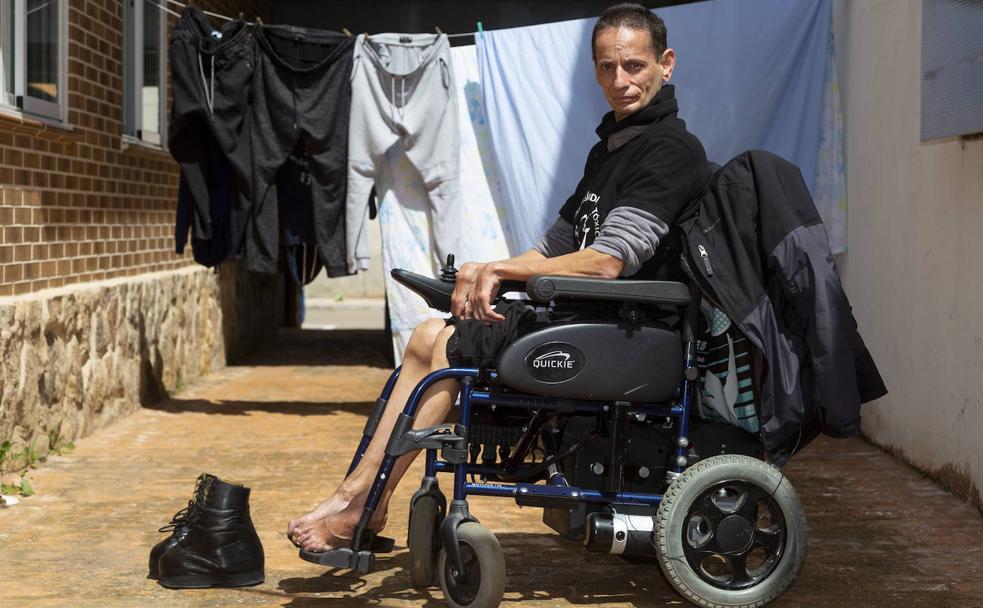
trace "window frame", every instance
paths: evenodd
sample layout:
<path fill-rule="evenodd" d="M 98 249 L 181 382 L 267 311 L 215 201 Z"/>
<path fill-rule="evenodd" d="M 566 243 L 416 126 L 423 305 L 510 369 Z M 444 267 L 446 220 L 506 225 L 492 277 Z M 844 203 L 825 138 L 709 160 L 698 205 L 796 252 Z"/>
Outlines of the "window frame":
<path fill-rule="evenodd" d="M 124 24 L 124 47 L 123 51 L 124 65 L 123 133 L 125 139 L 139 142 L 163 149 L 166 141 L 168 93 L 167 80 L 167 41 L 168 13 L 146 0 L 123 0 Z M 147 10 L 160 11 L 158 39 L 158 69 L 159 79 L 158 120 L 158 131 L 148 131 L 144 129 L 143 98 L 144 64 L 143 58 L 144 42 L 144 17 Z"/>
<path fill-rule="evenodd" d="M 13 7 L 13 37 L 9 40 L 0 31 L 0 53 L 8 53 L 12 55 L 13 76 L 13 91 L 6 90 L 4 80 L 0 78 L 0 107 L 32 117 L 67 123 L 68 113 L 67 71 L 68 55 L 68 0 L 48 0 L 56 5 L 58 21 L 57 36 L 57 66 L 56 71 L 57 101 L 50 101 L 37 98 L 28 94 L 26 85 L 27 71 L 27 11 L 26 0 L 0 0 L 0 13 L 5 14 Z"/>
<path fill-rule="evenodd" d="M 983 136 L 983 114 L 978 111 L 963 115 L 956 111 L 977 108 L 977 96 L 983 93 L 983 70 L 974 59 L 980 57 L 980 46 L 967 43 L 960 35 L 963 31 L 953 32 L 946 26 L 954 23 L 976 25 L 983 17 L 983 0 L 921 0 L 920 46 L 920 99 L 919 120 L 920 142 L 925 143 L 950 139 L 978 139 Z M 976 68 L 955 76 L 939 76 L 944 73 L 964 68 L 967 64 Z M 967 21 L 962 9 L 978 11 Z M 961 94 L 948 94 L 954 87 L 960 90 Z M 940 62 L 940 55 L 947 58 L 947 62 Z"/>
<path fill-rule="evenodd" d="M 10 60 L 10 71 L 6 70 L 8 61 L 14 53 L 16 42 L 16 27 L 10 27 L 16 24 L 16 17 L 11 24 L 4 24 L 0 18 L 0 107 L 16 107 L 15 79 L 16 75 L 16 65 Z M 6 18 L 15 0 L 0 0 L 0 17 Z M 8 78 L 11 82 L 11 88 L 7 88 Z M 9 39 L 8 34 L 12 35 Z"/>

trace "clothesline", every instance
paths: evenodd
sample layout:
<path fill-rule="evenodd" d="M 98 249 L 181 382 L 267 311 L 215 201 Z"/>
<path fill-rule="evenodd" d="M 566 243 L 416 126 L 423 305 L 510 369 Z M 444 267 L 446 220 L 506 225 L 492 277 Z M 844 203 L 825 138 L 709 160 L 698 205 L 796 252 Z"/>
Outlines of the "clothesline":
<path fill-rule="evenodd" d="M 234 19 L 230 17 L 217 13 L 205 10 L 201 11 L 206 15 L 229 21 L 233 21 Z M 181 2 L 177 0 L 165 0 L 170 4 L 176 5 L 184 8 L 187 6 L 186 3 Z M 153 2 L 153 0 L 146 0 L 149 2 Z"/>
<path fill-rule="evenodd" d="M 478 31 L 474 32 L 467 32 L 451 34 L 447 34 L 447 38 L 472 37 L 484 32 L 481 22 L 478 22 Z M 161 4 L 155 0 L 144 0 L 148 3 L 173 16 L 180 17 L 179 13 Z M 219 13 L 203 10 L 203 13 L 209 16 L 228 21 L 234 21 L 235 19 Z M 188 4 L 176 0 L 163 0 L 167 3 L 185 8 Z"/>
<path fill-rule="evenodd" d="M 180 14 L 160 4 L 154 0 L 144 0 L 148 3 L 156 7 L 165 12 L 177 17 L 180 17 Z"/>

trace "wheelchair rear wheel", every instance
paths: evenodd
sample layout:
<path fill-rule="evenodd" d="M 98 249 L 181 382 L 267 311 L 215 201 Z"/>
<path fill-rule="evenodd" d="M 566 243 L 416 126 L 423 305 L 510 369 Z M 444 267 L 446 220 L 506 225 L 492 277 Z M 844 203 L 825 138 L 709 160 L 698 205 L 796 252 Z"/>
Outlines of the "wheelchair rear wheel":
<path fill-rule="evenodd" d="M 795 490 L 778 469 L 752 457 L 730 454 L 705 459 L 683 472 L 669 487 L 659 507 L 653 538 L 661 567 L 671 585 L 688 600 L 700 606 L 747 608 L 762 606 L 781 595 L 797 577 L 806 549 L 805 513 Z"/>
<path fill-rule="evenodd" d="M 461 524 L 457 530 L 459 544 L 466 575 L 460 580 L 454 579 L 454 566 L 448 558 L 446 551 L 441 548 L 438 566 L 439 581 L 447 604 L 453 608 L 493 608 L 500 605 L 504 592 L 506 573 L 504 556 L 498 540 L 487 528 L 474 521 L 468 521 Z"/>
<path fill-rule="evenodd" d="M 438 546 L 438 534 L 441 518 L 440 507 L 434 497 L 427 495 L 422 495 L 414 501 L 411 510 L 408 529 L 408 546 L 410 554 L 410 573 L 413 586 L 417 588 L 426 588 L 434 586 L 436 581 Z"/>

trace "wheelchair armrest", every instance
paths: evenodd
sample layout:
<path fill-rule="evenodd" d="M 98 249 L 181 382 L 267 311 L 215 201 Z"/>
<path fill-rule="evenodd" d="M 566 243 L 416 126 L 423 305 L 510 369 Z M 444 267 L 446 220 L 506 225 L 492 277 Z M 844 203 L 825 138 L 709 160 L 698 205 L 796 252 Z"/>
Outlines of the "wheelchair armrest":
<path fill-rule="evenodd" d="M 603 301 L 632 302 L 643 304 L 684 306 L 690 302 L 690 292 L 688 286 L 683 283 L 667 281 L 625 280 L 564 276 L 538 275 L 530 278 L 526 285 L 526 293 L 534 300 L 541 302 L 560 299 L 599 300 Z"/>
<path fill-rule="evenodd" d="M 401 269 L 393 269 L 390 274 L 395 280 L 423 297 L 429 307 L 444 312 L 450 312 L 451 298 L 454 287 L 453 282 L 436 279 Z"/>
<path fill-rule="evenodd" d="M 390 274 L 396 281 L 423 297 L 429 307 L 444 312 L 451 312 L 451 298 L 455 285 L 453 281 L 432 278 L 401 269 L 393 269 Z M 524 291 L 526 284 L 516 281 L 503 281 L 500 287 L 500 296 L 508 292 Z"/>

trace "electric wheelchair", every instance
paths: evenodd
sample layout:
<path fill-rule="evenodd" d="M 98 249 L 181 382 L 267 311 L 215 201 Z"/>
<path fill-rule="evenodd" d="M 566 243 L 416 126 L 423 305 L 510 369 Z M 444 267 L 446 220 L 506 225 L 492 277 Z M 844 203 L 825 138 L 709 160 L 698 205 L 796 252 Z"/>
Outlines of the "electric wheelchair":
<path fill-rule="evenodd" d="M 374 535 L 367 527 L 398 455 L 425 448 L 425 477 L 411 500 L 408 534 L 411 580 L 417 588 L 439 584 L 450 607 L 499 606 L 506 584 L 505 560 L 498 540 L 468 511 L 469 494 L 509 498 L 521 506 L 543 507 L 543 522 L 568 539 L 581 541 L 587 550 L 617 554 L 631 561 L 657 561 L 670 584 L 686 599 L 699 606 L 758 607 L 780 596 L 797 576 L 807 544 L 804 511 L 795 491 L 779 470 L 766 462 L 759 438 L 729 424 L 705 421 L 694 413 L 698 378 L 695 357 L 700 292 L 682 283 L 537 276 L 525 283 L 505 282 L 500 292 L 524 291 L 533 304 L 569 299 L 620 303 L 620 319 L 549 326 L 518 338 L 504 349 L 494 370 L 450 368 L 433 372 L 417 385 L 398 419 L 350 547 L 314 554 L 301 551 L 301 557 L 320 564 L 366 572 L 373 568 L 375 554 L 392 550 L 393 541 Z M 459 422 L 413 430 L 413 420 L 422 396 L 431 383 L 450 378 L 460 381 Z M 451 255 L 438 280 L 395 269 L 392 277 L 421 295 L 432 308 L 448 312 L 456 272 Z M 366 424 L 348 473 L 354 470 L 374 433 L 400 371 L 398 367 L 389 379 Z M 680 329 L 646 318 L 647 307 L 675 307 Z M 453 473 L 452 500 L 447 501 L 437 482 L 437 473 Z"/>

